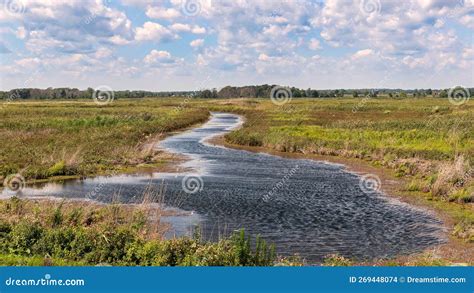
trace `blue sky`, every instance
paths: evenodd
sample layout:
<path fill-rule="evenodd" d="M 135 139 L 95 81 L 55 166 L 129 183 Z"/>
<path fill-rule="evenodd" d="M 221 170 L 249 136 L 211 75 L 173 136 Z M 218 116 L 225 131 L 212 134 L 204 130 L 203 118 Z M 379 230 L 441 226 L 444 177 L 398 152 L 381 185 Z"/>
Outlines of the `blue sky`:
<path fill-rule="evenodd" d="M 276 84 L 318 89 L 383 87 L 398 88 L 449 88 L 457 85 L 474 87 L 474 54 L 473 43 L 474 21 L 474 0 L 334 0 L 320 1 L 298 0 L 119 0 L 0 0 L 0 90 L 24 87 L 75 87 L 82 88 L 106 85 L 118 90 L 127 89 L 162 90 L 195 90 L 205 88 L 220 88 L 227 85 Z"/>

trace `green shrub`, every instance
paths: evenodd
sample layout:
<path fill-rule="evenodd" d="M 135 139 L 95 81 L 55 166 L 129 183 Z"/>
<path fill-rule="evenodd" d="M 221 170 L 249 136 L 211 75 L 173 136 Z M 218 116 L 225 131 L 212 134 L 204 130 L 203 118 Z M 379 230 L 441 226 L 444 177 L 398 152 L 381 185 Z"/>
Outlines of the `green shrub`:
<path fill-rule="evenodd" d="M 44 234 L 44 229 L 37 223 L 31 223 L 23 221 L 13 226 L 11 232 L 7 234 L 6 241 L 2 244 L 6 245 L 2 249 L 2 251 L 7 251 L 11 253 L 23 254 L 30 255 L 34 252 L 37 244 Z"/>
<path fill-rule="evenodd" d="M 66 167 L 66 166 L 64 161 L 60 161 L 56 163 L 51 167 L 47 170 L 48 177 L 49 176 L 54 176 L 65 175 Z"/>
<path fill-rule="evenodd" d="M 327 266 L 349 266 L 353 265 L 353 261 L 340 255 L 336 254 L 330 254 L 332 255 L 328 255 L 324 260 L 324 265 Z"/>

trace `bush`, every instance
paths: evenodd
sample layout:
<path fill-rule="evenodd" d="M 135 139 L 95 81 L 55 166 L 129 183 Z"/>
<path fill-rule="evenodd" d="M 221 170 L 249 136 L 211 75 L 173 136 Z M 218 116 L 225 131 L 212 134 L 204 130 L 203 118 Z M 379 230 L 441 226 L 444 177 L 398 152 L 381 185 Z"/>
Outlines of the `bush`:
<path fill-rule="evenodd" d="M 38 223 L 31 223 L 23 221 L 13 226 L 12 230 L 6 235 L 5 240 L 7 241 L 1 241 L 4 246 L 1 250 L 6 251 L 13 253 L 25 255 L 31 255 L 35 250 L 36 245 L 43 236 L 44 230 Z"/>
<path fill-rule="evenodd" d="M 327 266 L 349 266 L 353 265 L 353 261 L 340 255 L 336 254 L 330 254 L 332 255 L 328 255 L 324 260 L 324 265 Z"/>
<path fill-rule="evenodd" d="M 67 206 L 67 203 L 53 203 L 53 207 L 43 208 L 42 212 L 32 217 L 30 213 L 39 207 L 28 202 L 16 198 L 1 203 L 7 212 L 0 216 L 0 254 L 7 264 L 17 259 L 19 263 L 36 263 L 43 259 L 43 264 L 68 263 L 79 263 L 88 265 L 105 264 L 115 265 L 202 266 L 270 266 L 275 264 L 277 259 L 274 248 L 258 236 L 254 241 L 242 230 L 217 242 L 206 242 L 201 240 L 198 234 L 192 238 L 187 237 L 165 240 L 147 237 L 143 213 L 132 210 L 128 211 L 118 204 L 113 209 L 106 207 L 97 207 L 86 214 L 82 214 L 82 208 Z M 15 217 L 18 205 L 30 216 Z M 129 213 L 130 220 L 116 221 L 116 217 L 125 217 Z"/>
<path fill-rule="evenodd" d="M 66 166 L 64 161 L 60 161 L 56 163 L 51 167 L 47 170 L 48 176 L 54 176 L 65 175 Z"/>

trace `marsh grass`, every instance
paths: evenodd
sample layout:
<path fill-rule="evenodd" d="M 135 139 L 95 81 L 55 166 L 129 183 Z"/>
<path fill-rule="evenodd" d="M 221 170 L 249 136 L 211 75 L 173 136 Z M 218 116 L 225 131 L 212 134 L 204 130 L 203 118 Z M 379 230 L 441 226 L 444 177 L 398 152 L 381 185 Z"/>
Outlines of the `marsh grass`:
<path fill-rule="evenodd" d="M 151 148 L 145 148 L 146 143 L 152 141 L 161 135 L 204 121 L 208 118 L 208 111 L 201 109 L 182 108 L 178 111 L 174 110 L 180 100 L 158 99 L 150 100 L 146 99 L 139 102 L 123 101 L 119 100 L 105 106 L 99 106 L 91 101 L 40 101 L 12 102 L 0 110 L 0 135 L 1 139 L 0 156 L 0 179 L 9 175 L 19 173 L 27 179 L 40 179 L 55 176 L 87 176 L 114 170 L 119 170 L 138 165 L 159 163 L 158 153 Z"/>
<path fill-rule="evenodd" d="M 356 158 L 369 162 L 373 165 L 392 170 L 394 175 L 409 180 L 405 191 L 431 199 L 430 205 L 445 212 L 454 218 L 456 229 L 453 233 L 467 241 L 473 241 L 474 209 L 472 203 L 474 199 L 474 184 L 472 168 L 474 161 L 474 101 L 469 101 L 459 106 L 451 105 L 447 99 L 431 98 L 416 99 L 410 98 L 404 99 L 372 98 L 361 103 L 362 99 L 346 98 L 338 99 L 295 99 L 283 106 L 276 106 L 269 101 L 261 99 L 252 104 L 240 99 L 224 102 L 216 102 L 211 106 L 214 110 L 229 111 L 242 114 L 247 118 L 243 127 L 226 135 L 226 141 L 232 144 L 262 147 L 279 151 Z"/>
<path fill-rule="evenodd" d="M 226 135 L 227 143 L 259 147 L 281 151 L 357 158 L 393 171 L 396 176 L 408 179 L 406 192 L 421 199 L 425 204 L 447 213 L 454 221 L 452 234 L 469 242 L 474 242 L 473 184 L 474 144 L 474 104 L 472 100 L 460 106 L 454 106 L 445 99 L 430 98 L 416 99 L 371 98 L 361 103 L 362 99 L 346 98 L 320 99 L 295 99 L 282 106 L 276 106 L 268 99 L 190 100 L 182 107 L 183 98 L 161 99 L 119 100 L 101 108 L 90 101 L 32 101 L 11 103 L 0 112 L 0 178 L 11 174 L 20 173 L 29 180 L 61 176 L 85 176 L 123 170 L 140 165 L 155 166 L 163 161 L 149 143 L 168 133 L 205 121 L 211 111 L 224 111 L 244 115 L 246 120 L 243 127 Z M 237 238 L 227 239 L 211 244 L 195 239 L 175 239 L 162 242 L 163 224 L 159 220 L 163 213 L 145 204 L 130 211 L 128 207 L 115 203 L 108 207 L 99 206 L 85 207 L 75 203 L 51 204 L 12 200 L 1 202 L 0 231 L 2 252 L 0 259 L 2 263 L 39 263 L 46 257 L 56 264 L 94 264 L 101 263 L 141 265 L 243 265 L 240 251 L 245 251 L 247 259 L 245 265 L 269 264 L 268 246 L 257 254 L 253 249 L 251 257 L 246 242 Z M 277 258 L 273 263 L 289 264 L 300 263 Z M 155 197 L 147 202 L 160 202 Z"/>
<path fill-rule="evenodd" d="M 63 201 L 27 200 L 14 198 L 0 201 L 0 265 L 106 265 L 151 266 L 269 266 L 284 262 L 295 266 L 295 261 L 284 258 L 277 258 L 273 247 L 260 238 L 256 238 L 256 245 L 251 245 L 251 238 L 242 230 L 217 242 L 207 242 L 197 237 L 192 238 L 186 237 L 165 240 L 163 236 L 166 229 L 156 218 L 152 221 L 148 220 L 152 209 L 160 209 L 150 203 L 149 198 L 139 205 L 121 205 L 117 204 L 107 205 Z M 156 214 L 163 215 L 163 211 L 152 211 Z"/>

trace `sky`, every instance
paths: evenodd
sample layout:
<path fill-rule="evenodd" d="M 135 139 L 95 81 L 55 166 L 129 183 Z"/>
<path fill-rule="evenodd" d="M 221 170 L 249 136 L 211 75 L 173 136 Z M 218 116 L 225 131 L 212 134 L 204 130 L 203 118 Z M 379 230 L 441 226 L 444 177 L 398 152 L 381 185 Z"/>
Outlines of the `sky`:
<path fill-rule="evenodd" d="M 272 0 L 0 0 L 0 89 L 61 87 L 94 88 L 105 85 L 115 90 L 148 90 L 152 91 L 218 89 L 227 85 L 240 86 L 244 85 L 273 84 L 319 89 L 354 88 L 450 88 L 454 86 L 474 87 L 474 0 Z"/>

